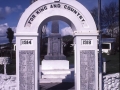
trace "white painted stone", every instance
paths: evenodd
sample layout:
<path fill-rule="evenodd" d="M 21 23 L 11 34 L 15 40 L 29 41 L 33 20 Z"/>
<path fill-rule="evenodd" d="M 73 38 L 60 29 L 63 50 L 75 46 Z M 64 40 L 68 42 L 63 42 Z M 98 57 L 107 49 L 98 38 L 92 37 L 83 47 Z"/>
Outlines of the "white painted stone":
<path fill-rule="evenodd" d="M 108 85 L 108 90 L 111 90 L 111 85 Z"/>
<path fill-rule="evenodd" d="M 97 35 L 98 35 L 96 26 L 93 18 L 89 11 L 85 8 L 82 4 L 75 0 L 59 0 L 61 1 L 57 4 L 61 4 L 62 8 L 50 8 L 50 5 L 53 4 L 53 0 L 38 0 L 27 8 L 26 9 L 23 13 L 21 17 L 17 26 L 16 32 L 15 36 L 16 34 L 16 65 L 17 83 L 17 90 L 19 90 L 20 84 L 19 82 L 21 79 L 19 75 L 19 66 L 20 61 L 19 52 L 21 50 L 34 50 L 35 52 L 34 61 L 35 61 L 34 65 L 35 67 L 34 72 L 35 77 L 36 77 L 34 81 L 35 81 L 34 85 L 35 89 L 36 90 L 40 89 L 38 87 L 39 83 L 38 82 L 38 65 L 40 60 L 39 55 L 40 45 L 40 37 L 39 39 L 40 34 L 41 33 L 39 33 L 44 23 L 46 23 L 52 19 L 54 17 L 59 20 L 61 20 L 67 23 L 72 28 L 73 32 L 76 31 L 81 32 L 79 33 L 75 33 L 74 35 L 76 40 L 75 42 L 76 46 L 75 53 L 75 65 L 76 87 L 77 85 L 76 90 L 80 90 L 80 50 L 95 50 L 95 90 L 98 90 L 98 61 L 97 42 Z M 42 63 L 42 70 L 48 70 L 65 69 L 69 69 L 69 62 L 67 62 L 67 61 L 63 63 L 63 61 L 55 63 L 55 61 L 50 63 L 48 63 L 48 61 L 44 63 L 44 60 Z M 80 40 L 83 38 L 84 39 L 92 39 L 93 41 L 93 45 L 89 47 L 89 46 L 84 47 L 83 45 L 81 48 L 81 44 Z M 22 45 L 21 42 L 22 39 L 27 40 L 32 40 L 32 44 Z M 45 6 L 45 5 L 48 6 L 46 10 L 43 11 L 38 14 L 36 12 L 39 8 Z M 77 12 L 76 14 L 68 9 L 66 8 L 69 6 L 75 9 Z M 68 5 L 65 9 L 64 5 Z M 28 22 L 31 21 L 30 23 Z M 85 30 L 85 34 L 84 32 Z M 60 17 L 57 17 L 58 16 Z M 80 19 L 81 18 L 83 19 Z"/>
<path fill-rule="evenodd" d="M 45 4 L 52 3 L 52 0 L 39 0 L 37 1 L 30 6 L 25 11 L 22 15 L 22 17 L 21 17 L 17 27 L 17 31 L 16 31 L 17 33 L 26 32 L 37 32 L 38 30 L 39 25 L 43 22 L 43 20 L 47 19 L 49 17 L 57 15 L 66 17 L 67 18 L 75 24 L 75 28 L 73 28 L 80 31 L 83 30 L 96 30 L 96 26 L 92 16 L 91 16 L 89 12 L 82 4 L 75 0 L 70 0 L 72 1 L 66 0 L 60 0 L 60 2 L 65 3 L 74 7 L 79 10 L 82 16 L 85 17 L 85 18 L 87 22 L 86 23 L 88 24 L 88 28 L 87 26 L 86 28 L 81 25 L 82 24 L 79 19 L 78 16 L 76 19 L 76 15 L 68 10 L 60 9 L 56 8 L 58 9 L 54 9 L 46 10 L 42 13 L 37 16 L 32 23 L 31 27 L 26 27 L 28 28 L 24 27 L 24 26 L 28 18 L 31 14 L 34 11 L 41 6 L 43 6 Z M 70 18 L 73 17 L 75 18 Z"/>
<path fill-rule="evenodd" d="M 53 78 L 55 79 L 40 79 L 40 83 L 62 83 L 62 79 L 58 78 L 60 79 Z"/>
<path fill-rule="evenodd" d="M 69 68 L 69 61 L 67 60 L 43 60 L 42 63 L 42 68 L 40 69 L 45 70 L 68 70 Z"/>
<path fill-rule="evenodd" d="M 51 79 L 47 78 L 49 79 L 40 79 L 40 83 L 56 83 L 69 82 L 74 82 L 74 79 L 64 79 L 56 78 L 58 79 L 54 78 L 49 78 Z"/>
<path fill-rule="evenodd" d="M 61 70 L 58 69 L 54 70 L 42 70 L 42 73 L 45 74 L 70 74 L 72 72 L 69 70 Z"/>
<path fill-rule="evenodd" d="M 69 73 L 70 75 L 71 71 L 69 69 L 69 61 L 67 60 L 43 60 L 42 62 L 41 71 L 43 75 L 42 74 L 42 79 L 47 79 L 54 78 L 58 79 L 61 78 L 59 79 L 64 79 L 68 78 L 68 75 L 70 77 Z"/>
<path fill-rule="evenodd" d="M 110 81 L 108 81 L 108 85 L 111 85 L 113 83 Z"/>
<path fill-rule="evenodd" d="M 116 87 L 120 87 L 120 83 L 119 81 L 116 85 Z"/>
<path fill-rule="evenodd" d="M 46 79 L 51 78 L 55 78 L 60 79 L 58 78 L 62 79 L 71 78 L 71 75 L 61 74 L 44 74 L 46 75 L 42 75 L 42 79 L 44 79 L 48 78 Z"/>

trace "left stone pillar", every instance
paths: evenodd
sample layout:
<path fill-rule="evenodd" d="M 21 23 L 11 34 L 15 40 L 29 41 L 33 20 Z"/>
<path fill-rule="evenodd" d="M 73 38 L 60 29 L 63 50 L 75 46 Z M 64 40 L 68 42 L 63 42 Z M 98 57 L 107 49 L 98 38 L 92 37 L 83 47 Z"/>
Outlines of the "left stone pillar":
<path fill-rule="evenodd" d="M 38 66 L 39 62 L 38 51 L 39 53 L 38 49 L 39 51 L 38 46 L 40 45 L 36 42 L 38 42 L 38 34 L 36 33 L 16 33 L 16 69 L 17 85 L 17 90 L 39 90 L 39 76 L 38 74 L 39 70 Z"/>

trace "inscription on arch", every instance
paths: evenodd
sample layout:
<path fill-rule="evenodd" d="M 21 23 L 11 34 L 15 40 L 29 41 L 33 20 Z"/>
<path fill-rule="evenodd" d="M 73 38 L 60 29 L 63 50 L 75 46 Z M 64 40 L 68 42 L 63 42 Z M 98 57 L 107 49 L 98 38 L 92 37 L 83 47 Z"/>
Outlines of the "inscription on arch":
<path fill-rule="evenodd" d="M 73 13 L 77 16 L 75 17 L 79 17 L 77 18 L 80 20 L 83 27 L 86 28 L 88 27 L 87 23 L 84 16 L 82 14 L 79 10 L 72 6 L 64 3 L 59 3 L 61 2 L 57 3 L 59 2 L 55 3 L 52 3 L 46 4 L 42 6 L 41 6 L 34 11 L 33 12 L 28 18 L 24 26 L 26 27 L 30 27 L 35 18 L 41 13 L 42 13 L 47 10 L 57 8 L 64 9 Z"/>

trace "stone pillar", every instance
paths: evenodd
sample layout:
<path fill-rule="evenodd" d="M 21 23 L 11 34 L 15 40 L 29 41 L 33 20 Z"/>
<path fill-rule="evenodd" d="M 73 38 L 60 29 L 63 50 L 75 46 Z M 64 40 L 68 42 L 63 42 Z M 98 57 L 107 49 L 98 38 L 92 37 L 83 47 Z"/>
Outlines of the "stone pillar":
<path fill-rule="evenodd" d="M 38 34 L 36 33 L 26 33 L 28 34 L 20 33 L 16 33 L 16 69 L 17 85 L 17 90 L 39 90 L 39 76 L 38 78 L 39 74 L 38 76 L 39 67 L 38 69 L 39 62 L 38 51 L 39 50 L 38 47 Z"/>
<path fill-rule="evenodd" d="M 98 53 L 97 44 L 98 46 L 97 39 L 97 35 L 98 35 L 97 31 L 92 31 L 92 30 L 90 31 L 81 31 L 77 32 L 79 31 L 74 32 L 75 40 L 76 40 L 75 51 L 75 66 L 76 64 L 75 69 L 75 90 L 98 90 Z"/>

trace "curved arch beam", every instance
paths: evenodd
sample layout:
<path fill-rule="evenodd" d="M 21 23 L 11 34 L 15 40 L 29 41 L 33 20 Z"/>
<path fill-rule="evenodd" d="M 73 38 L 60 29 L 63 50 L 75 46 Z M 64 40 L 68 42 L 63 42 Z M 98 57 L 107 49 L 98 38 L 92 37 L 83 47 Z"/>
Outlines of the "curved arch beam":
<path fill-rule="evenodd" d="M 79 30 L 96 30 L 96 26 L 94 21 L 91 15 L 87 9 L 81 4 L 78 2 L 74 0 L 61 0 L 60 4 L 62 5 L 62 8 L 50 8 L 46 10 L 45 10 L 35 17 L 35 18 L 32 22 L 31 26 L 28 27 L 24 25 L 26 24 L 26 23 L 33 13 L 41 7 L 46 5 L 50 6 L 50 4 L 54 3 L 50 0 L 46 0 L 42 1 L 43 0 L 39 0 L 37 1 L 27 8 L 23 14 L 20 19 L 17 27 L 17 31 L 16 31 L 17 33 L 20 32 L 18 33 L 23 32 L 37 32 L 35 33 L 39 32 L 37 31 L 40 24 L 47 18 L 55 16 L 60 16 L 65 17 L 73 23 L 75 27 L 74 29 Z M 85 22 L 83 22 L 87 25 L 85 26 L 83 26 L 80 20 L 80 17 L 79 14 L 84 18 L 85 20 Z M 74 12 L 70 11 L 69 7 L 73 9 L 77 10 L 77 12 L 80 12 L 78 13 L 80 14 L 77 13 L 75 14 Z M 69 21 L 68 24 L 70 23 Z M 59 19 L 61 19 L 60 17 Z"/>

